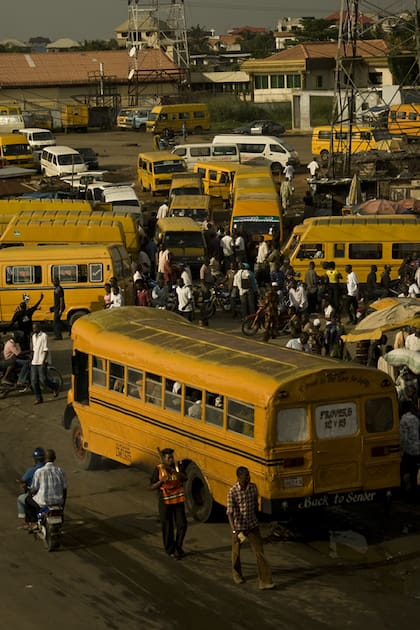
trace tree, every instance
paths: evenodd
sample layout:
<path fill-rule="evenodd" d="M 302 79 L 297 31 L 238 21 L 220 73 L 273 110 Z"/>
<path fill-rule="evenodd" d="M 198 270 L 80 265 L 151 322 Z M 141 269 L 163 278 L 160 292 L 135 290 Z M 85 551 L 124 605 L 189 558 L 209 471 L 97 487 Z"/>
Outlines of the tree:
<path fill-rule="evenodd" d="M 246 30 L 241 33 L 239 41 L 241 47 L 241 51 L 250 53 L 255 58 L 264 58 L 272 54 L 275 50 L 275 39 L 272 31 L 261 33 L 256 33 Z"/>
<path fill-rule="evenodd" d="M 206 54 L 210 52 L 210 47 L 208 42 L 208 38 L 211 34 L 209 31 L 197 24 L 196 26 L 189 28 L 187 34 L 187 38 L 189 49 L 189 54 Z"/>
<path fill-rule="evenodd" d="M 303 28 L 299 29 L 296 29 L 295 33 L 296 43 L 320 41 L 326 41 L 337 40 L 339 30 L 333 21 L 322 19 L 314 19 L 304 18 L 301 23 Z"/>
<path fill-rule="evenodd" d="M 115 50 L 119 49 L 118 43 L 114 38 L 109 40 L 84 40 L 84 41 L 81 47 L 82 50 L 88 50 L 92 51 L 99 50 Z"/>

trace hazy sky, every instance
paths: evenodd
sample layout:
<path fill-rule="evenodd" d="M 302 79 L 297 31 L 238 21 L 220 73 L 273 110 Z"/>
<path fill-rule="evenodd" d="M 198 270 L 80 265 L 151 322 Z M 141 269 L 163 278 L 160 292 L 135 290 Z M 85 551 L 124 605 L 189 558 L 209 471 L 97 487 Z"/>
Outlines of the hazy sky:
<path fill-rule="evenodd" d="M 0 23 L 0 39 L 13 38 L 24 41 L 34 36 L 44 36 L 54 40 L 60 37 L 69 37 L 76 40 L 93 39 L 108 39 L 112 37 L 114 29 L 128 18 L 128 0 L 17 0 L 9 3 L 3 7 Z M 261 4 L 256 0 L 190 0 L 185 0 L 185 8 L 187 27 L 198 25 L 215 29 L 217 34 L 224 33 L 229 28 L 246 25 L 263 26 L 275 30 L 278 19 L 284 16 L 306 16 L 323 17 L 330 12 L 339 10 L 341 4 L 340 0 L 324 0 L 317 2 L 310 0 L 285 0 L 284 3 L 278 0 L 261 0 Z M 405 7 L 412 9 L 413 0 L 377 0 L 372 3 L 360 2 L 359 5 L 364 12 L 374 12 L 380 6 L 393 14 Z M 146 0 L 143 6 L 151 6 L 151 0 Z"/>

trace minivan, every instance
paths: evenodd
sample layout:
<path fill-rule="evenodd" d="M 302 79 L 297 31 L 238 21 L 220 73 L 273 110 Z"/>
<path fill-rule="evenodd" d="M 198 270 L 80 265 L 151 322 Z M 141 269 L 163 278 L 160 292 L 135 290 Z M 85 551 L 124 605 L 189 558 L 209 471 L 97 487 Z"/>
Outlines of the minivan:
<path fill-rule="evenodd" d="M 237 144 L 221 144 L 203 143 L 201 144 L 189 144 L 177 145 L 172 149 L 172 153 L 176 154 L 184 159 L 189 170 L 193 170 L 194 164 L 198 161 L 204 161 L 208 162 L 213 161 L 220 161 L 240 163 L 240 154 Z"/>
<path fill-rule="evenodd" d="M 41 155 L 41 172 L 44 176 L 51 177 L 59 176 L 60 177 L 82 172 L 87 170 L 86 164 L 85 164 L 81 155 L 76 150 L 66 146 L 55 146 L 44 148 Z"/>
<path fill-rule="evenodd" d="M 56 141 L 55 137 L 51 131 L 47 129 L 39 128 L 24 128 L 19 130 L 19 133 L 25 135 L 27 139 L 29 144 L 34 152 L 37 151 L 41 152 L 43 148 L 56 145 Z"/>
<path fill-rule="evenodd" d="M 155 133 L 160 133 L 166 130 L 170 130 L 174 132 L 181 132 L 184 127 L 187 133 L 201 134 L 204 130 L 208 131 L 210 127 L 210 114 L 206 103 L 182 103 L 181 104 L 159 105 L 152 108 L 146 126 L 147 132 Z"/>
<path fill-rule="evenodd" d="M 267 136 L 232 134 L 221 134 L 215 136 L 213 140 L 213 144 L 237 144 L 240 152 L 241 162 L 244 163 L 259 158 L 263 158 L 271 163 L 271 170 L 278 171 L 285 167 L 288 162 L 296 166 L 300 164 L 298 153 L 293 147 L 283 140 L 273 136 Z"/>
<path fill-rule="evenodd" d="M 204 236 L 200 227 L 192 218 L 186 217 L 167 217 L 158 220 L 155 229 L 155 243 L 158 245 L 162 244 L 172 253 L 177 261 L 183 261 L 190 266 L 192 273 L 196 274 L 199 270 L 203 263 L 206 255 L 206 246 Z"/>
<path fill-rule="evenodd" d="M 25 135 L 18 133 L 11 133 L 13 134 L 0 135 L 0 160 L 5 160 L 8 165 L 26 168 L 34 168 L 34 158 L 32 150 Z"/>

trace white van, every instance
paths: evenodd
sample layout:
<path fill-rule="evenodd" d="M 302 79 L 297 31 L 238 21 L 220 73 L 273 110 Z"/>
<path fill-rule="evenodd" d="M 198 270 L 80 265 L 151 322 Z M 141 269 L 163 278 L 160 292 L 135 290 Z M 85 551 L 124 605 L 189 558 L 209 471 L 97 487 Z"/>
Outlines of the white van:
<path fill-rule="evenodd" d="M 61 177 L 79 173 L 87 170 L 87 168 L 80 153 L 70 147 L 64 146 L 53 146 L 42 149 L 40 165 L 42 174 L 48 177 L 52 177 L 56 176 Z"/>
<path fill-rule="evenodd" d="M 272 136 L 245 135 L 239 134 L 221 134 L 215 136 L 213 140 L 213 145 L 228 144 L 237 144 L 240 152 L 241 163 L 245 163 L 258 158 L 263 158 L 271 163 L 272 170 L 279 170 L 289 162 L 295 166 L 299 165 L 299 158 L 298 154 L 292 146 L 276 137 Z"/>
<path fill-rule="evenodd" d="M 47 129 L 37 128 L 24 128 L 19 130 L 19 133 L 24 134 L 27 138 L 29 144 L 34 152 L 38 151 L 42 151 L 43 148 L 56 145 L 56 141 L 55 137 L 51 131 Z"/>
<path fill-rule="evenodd" d="M 140 224 L 143 225 L 142 216 L 142 202 L 139 200 L 133 187 L 126 185 L 105 187 L 102 192 L 102 202 L 111 204 L 114 212 L 120 211 L 129 212 L 137 214 L 141 217 Z"/>
<path fill-rule="evenodd" d="M 240 163 L 240 155 L 237 143 L 201 143 L 199 144 L 192 144 L 176 145 L 171 152 L 185 159 L 188 169 L 192 170 L 196 161 L 203 161 L 207 162 L 214 161 L 219 161 Z"/>

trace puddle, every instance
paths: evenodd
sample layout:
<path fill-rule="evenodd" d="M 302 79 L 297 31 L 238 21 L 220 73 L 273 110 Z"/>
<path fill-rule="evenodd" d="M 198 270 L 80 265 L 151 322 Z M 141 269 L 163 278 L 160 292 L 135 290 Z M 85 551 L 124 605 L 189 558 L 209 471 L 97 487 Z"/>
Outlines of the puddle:
<path fill-rule="evenodd" d="M 330 557 L 335 558 L 344 557 L 342 556 L 348 557 L 350 552 L 356 552 L 357 555 L 366 555 L 369 549 L 369 548 L 366 538 L 362 535 L 352 530 L 348 530 L 344 531 L 330 531 L 330 539 L 329 543 Z"/>

